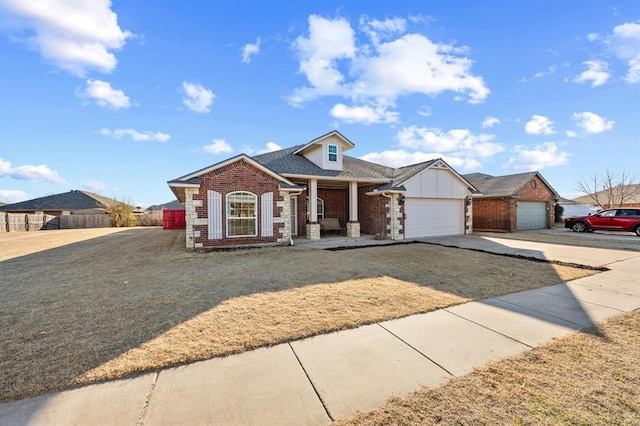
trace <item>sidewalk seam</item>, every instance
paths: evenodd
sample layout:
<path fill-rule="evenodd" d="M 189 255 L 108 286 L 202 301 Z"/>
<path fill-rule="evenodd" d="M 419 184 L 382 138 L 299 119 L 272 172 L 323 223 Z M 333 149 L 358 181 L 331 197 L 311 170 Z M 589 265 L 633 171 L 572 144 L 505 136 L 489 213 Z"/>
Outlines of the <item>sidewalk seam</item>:
<path fill-rule="evenodd" d="M 430 358 L 425 354 L 394 333 L 389 330 L 379 323 L 375 324 L 377 325 L 403 343 L 431 362 L 436 365 L 452 377 L 456 376 L 448 370 L 443 366 L 437 362 Z"/>
<path fill-rule="evenodd" d="M 335 419 L 331 414 L 326 404 L 312 380 L 301 361 L 291 343 L 291 342 L 286 343 L 290 348 L 295 357 L 304 373 L 323 407 L 327 415 L 333 423 Z"/>
<path fill-rule="evenodd" d="M 479 326 L 496 334 L 497 334 L 528 347 L 531 349 L 535 348 L 535 346 L 532 346 L 526 343 L 512 337 L 506 334 L 502 333 L 487 326 L 478 322 L 474 321 L 459 314 L 450 311 L 446 308 L 443 308 L 443 310 L 453 315 L 458 317 L 471 323 Z M 473 303 L 475 302 L 470 302 Z"/>
<path fill-rule="evenodd" d="M 149 406 L 155 390 L 160 372 L 156 372 L 154 379 L 147 394 L 146 398 L 140 413 L 136 426 L 142 426 L 144 425 Z"/>

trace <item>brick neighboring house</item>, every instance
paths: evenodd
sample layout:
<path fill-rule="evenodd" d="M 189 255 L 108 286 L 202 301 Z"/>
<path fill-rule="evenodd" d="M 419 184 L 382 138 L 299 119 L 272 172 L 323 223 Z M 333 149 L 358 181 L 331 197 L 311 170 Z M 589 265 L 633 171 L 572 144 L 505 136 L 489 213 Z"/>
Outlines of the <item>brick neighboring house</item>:
<path fill-rule="evenodd" d="M 512 231 L 552 228 L 555 222 L 555 204 L 561 197 L 542 176 L 538 171 L 502 176 L 498 177 L 480 173 L 467 174 L 462 176 L 477 188 L 481 195 L 473 195 L 473 229 L 477 231 L 484 230 L 514 232 Z"/>
<path fill-rule="evenodd" d="M 168 185 L 178 200 L 186 206 L 186 248 L 200 248 L 265 243 L 289 244 L 294 236 L 304 236 L 309 239 L 321 239 L 321 222 L 326 218 L 337 218 L 347 236 L 357 238 L 363 233 L 395 240 L 435 235 L 464 234 L 471 231 L 470 195 L 477 191 L 473 186 L 441 159 L 437 159 L 396 169 L 343 155 L 355 145 L 337 131 L 332 131 L 305 144 L 252 157 L 242 154 L 170 181 Z"/>

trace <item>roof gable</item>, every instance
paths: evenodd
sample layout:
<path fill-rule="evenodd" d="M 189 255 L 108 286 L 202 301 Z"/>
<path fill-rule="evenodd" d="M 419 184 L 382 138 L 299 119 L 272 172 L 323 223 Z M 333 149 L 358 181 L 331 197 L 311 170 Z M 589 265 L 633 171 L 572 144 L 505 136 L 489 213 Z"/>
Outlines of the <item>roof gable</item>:
<path fill-rule="evenodd" d="M 302 154 L 307 151 L 313 150 L 315 146 L 322 145 L 324 141 L 330 138 L 339 141 L 343 148 L 343 151 L 346 151 L 356 146 L 346 138 L 346 137 L 336 130 L 334 130 L 319 137 L 314 139 L 308 143 L 299 147 L 298 149 L 293 152 L 293 154 Z"/>

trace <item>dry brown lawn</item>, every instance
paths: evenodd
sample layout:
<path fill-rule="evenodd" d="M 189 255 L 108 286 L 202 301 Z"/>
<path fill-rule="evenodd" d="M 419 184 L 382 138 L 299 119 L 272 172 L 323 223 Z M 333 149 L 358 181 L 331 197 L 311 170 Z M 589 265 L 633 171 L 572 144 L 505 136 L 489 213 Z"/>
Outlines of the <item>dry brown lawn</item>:
<path fill-rule="evenodd" d="M 336 421 L 336 425 L 558 425 L 640 425 L 640 368 L 638 362 L 640 351 L 640 309 L 612 319 L 597 327 L 558 340 L 515 357 L 505 359 L 481 368 L 466 376 L 455 378 L 437 388 L 424 388 L 404 398 L 393 398 L 386 404 L 370 412 L 357 414 L 349 418 Z"/>
<path fill-rule="evenodd" d="M 300 247 L 281 247 L 195 254 L 184 250 L 184 231 L 132 228 L 2 261 L 0 291 L 0 400 L 8 401 L 83 384 L 234 353 L 337 330 L 428 311 L 469 301 L 553 284 L 594 273 L 589 270 L 425 244 L 384 246 L 334 252 Z M 5 253 L 6 244 L 20 245 L 20 238 L 0 240 L 0 252 Z M 31 237 L 33 251 L 38 249 L 42 237 Z"/>

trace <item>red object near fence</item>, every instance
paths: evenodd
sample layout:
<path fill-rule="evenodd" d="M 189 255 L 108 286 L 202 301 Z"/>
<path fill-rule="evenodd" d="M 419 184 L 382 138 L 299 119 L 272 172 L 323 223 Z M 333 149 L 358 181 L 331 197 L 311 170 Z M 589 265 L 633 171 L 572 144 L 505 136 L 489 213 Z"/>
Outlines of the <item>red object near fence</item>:
<path fill-rule="evenodd" d="M 185 210 L 172 210 L 165 209 L 163 212 L 163 229 L 186 229 L 186 223 Z"/>

